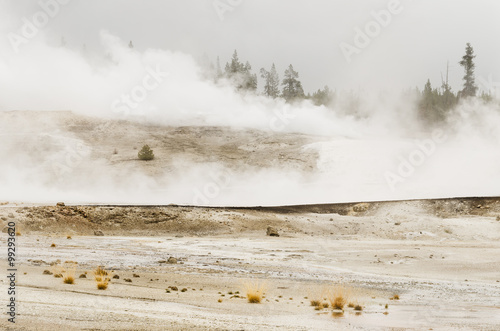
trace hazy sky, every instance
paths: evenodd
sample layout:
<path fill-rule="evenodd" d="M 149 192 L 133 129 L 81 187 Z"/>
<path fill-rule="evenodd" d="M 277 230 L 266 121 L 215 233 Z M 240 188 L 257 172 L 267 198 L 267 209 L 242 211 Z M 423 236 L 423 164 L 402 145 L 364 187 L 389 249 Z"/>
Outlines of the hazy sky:
<path fill-rule="evenodd" d="M 500 81 L 500 43 L 497 36 L 500 31 L 500 0 L 459 1 L 443 0 L 389 0 L 359 0 L 355 1 L 321 0 L 185 0 L 40 0 L 41 3 L 69 1 L 43 29 L 50 41 L 57 44 L 63 35 L 69 47 L 80 48 L 85 43 L 89 49 L 99 49 L 99 31 L 104 29 L 124 40 L 132 40 L 137 49 L 158 48 L 183 51 L 199 59 L 204 52 L 213 60 L 219 55 L 223 66 L 236 48 L 242 60 L 249 60 L 256 73 L 262 67 L 269 68 L 274 61 L 281 75 L 290 62 L 299 73 L 306 91 L 312 91 L 327 84 L 336 89 L 378 88 L 399 90 L 417 86 L 422 87 L 428 77 L 436 87 L 441 84 L 441 73 L 446 73 L 446 61 L 450 60 L 450 81 L 455 91 L 461 87 L 462 68 L 457 64 L 463 54 L 466 42 L 471 42 L 476 52 L 477 75 L 486 78 L 491 74 L 494 81 Z M 39 1 L 2 0 L 0 4 L 3 13 L 9 13 L 7 22 L 2 23 L 2 34 L 19 30 L 23 24 L 22 17 L 30 19 L 41 9 Z M 389 18 L 382 15 L 383 19 L 391 21 L 385 26 L 379 25 L 380 31 L 374 30 L 369 44 L 352 55 L 349 64 L 341 50 L 340 43 L 353 45 L 357 27 L 363 30 L 368 26 L 377 29 L 372 12 L 387 11 L 390 6 L 394 12 Z"/>

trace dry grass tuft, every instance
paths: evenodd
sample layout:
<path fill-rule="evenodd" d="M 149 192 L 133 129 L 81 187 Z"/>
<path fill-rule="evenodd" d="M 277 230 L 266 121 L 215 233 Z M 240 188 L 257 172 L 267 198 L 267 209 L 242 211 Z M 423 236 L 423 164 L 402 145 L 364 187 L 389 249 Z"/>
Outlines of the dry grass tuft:
<path fill-rule="evenodd" d="M 52 243 L 50 247 L 56 247 L 56 244 L 54 243 Z"/>
<path fill-rule="evenodd" d="M 249 303 L 259 303 L 262 301 L 266 287 L 265 283 L 257 281 L 253 282 L 248 282 L 244 283 L 244 287 L 246 292 L 246 296 Z"/>
<path fill-rule="evenodd" d="M 65 284 L 74 284 L 74 280 L 75 280 L 73 276 L 65 276 L 63 280 Z"/>
<path fill-rule="evenodd" d="M 310 305 L 314 307 L 317 307 L 321 305 L 321 301 L 319 300 L 310 300 Z"/>
<path fill-rule="evenodd" d="M 108 286 L 110 280 L 110 276 L 109 278 L 108 273 L 102 266 L 98 266 L 93 272 L 95 281 L 96 281 L 97 289 L 101 290 L 105 290 L 109 287 Z"/>
<path fill-rule="evenodd" d="M 358 311 L 362 311 L 363 309 L 363 307 L 361 305 L 357 304 L 356 306 L 355 304 L 354 310 Z"/>
<path fill-rule="evenodd" d="M 76 262 L 68 261 L 69 262 L 65 262 L 62 268 L 63 281 L 66 284 L 74 284 L 75 278 L 74 276 L 76 271 L 76 267 L 77 263 Z"/>
<path fill-rule="evenodd" d="M 398 294 L 394 294 L 392 298 L 390 299 L 393 300 L 399 300 L 400 298 Z"/>
<path fill-rule="evenodd" d="M 342 310 L 348 301 L 352 291 L 351 288 L 345 286 L 341 284 L 340 285 L 336 285 L 331 288 L 328 292 L 328 300 L 330 304 L 333 309 Z"/>
<path fill-rule="evenodd" d="M 326 300 L 328 289 L 325 287 L 321 288 L 313 288 L 309 289 L 308 294 L 308 296 L 304 298 L 312 298 L 309 301 L 311 306 L 315 307 L 315 310 L 320 310 L 324 308 L 328 308 L 329 304 L 323 301 Z"/>

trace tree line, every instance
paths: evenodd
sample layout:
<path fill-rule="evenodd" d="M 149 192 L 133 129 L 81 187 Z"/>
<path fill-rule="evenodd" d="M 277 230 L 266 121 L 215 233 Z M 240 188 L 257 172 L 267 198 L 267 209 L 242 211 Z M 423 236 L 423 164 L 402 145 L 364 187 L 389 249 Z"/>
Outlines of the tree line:
<path fill-rule="evenodd" d="M 454 108 L 461 99 L 473 97 L 477 97 L 478 88 L 475 81 L 475 64 L 474 60 L 476 56 L 473 48 L 470 43 L 466 43 L 465 53 L 462 58 L 458 63 L 464 69 L 463 84 L 463 88 L 455 94 L 448 83 L 448 67 L 447 70 L 446 79 L 442 79 L 442 83 L 440 88 L 433 88 L 429 78 L 422 91 L 417 91 L 420 95 L 418 109 L 420 117 L 424 122 L 431 123 L 436 123 L 445 120 L 450 110 Z M 487 102 L 492 101 L 492 96 L 488 93 L 481 92 L 480 98 Z"/>
<path fill-rule="evenodd" d="M 455 94 L 448 82 L 448 68 L 446 75 L 446 79 L 442 78 L 442 82 L 439 88 L 433 87 L 429 79 L 422 90 L 416 89 L 417 96 L 419 101 L 417 107 L 420 118 L 425 122 L 436 123 L 445 120 L 450 110 L 454 108 L 461 99 L 477 96 L 478 88 L 475 82 L 475 57 L 474 50 L 470 43 L 467 43 L 463 57 L 459 63 L 464 69 L 463 88 Z M 327 86 L 312 93 L 305 93 L 298 73 L 291 63 L 285 70 L 281 80 L 273 62 L 269 69 L 261 68 L 259 72 L 260 76 L 263 80 L 262 94 L 270 98 L 282 98 L 288 102 L 293 102 L 303 100 L 310 100 L 316 105 L 331 106 L 338 95 Z M 203 62 L 208 71 L 208 76 L 216 82 L 222 79 L 230 82 L 238 91 L 247 92 L 245 91 L 257 92 L 257 74 L 252 72 L 252 67 L 248 61 L 244 62 L 239 59 L 237 50 L 235 50 L 231 58 L 222 70 L 219 57 L 215 66 L 211 63 L 206 56 Z M 479 96 L 487 102 L 492 100 L 492 95 L 483 93 Z M 357 104 L 355 96 L 349 95 L 353 107 Z"/>
<path fill-rule="evenodd" d="M 305 94 L 302 84 L 299 78 L 299 74 L 294 68 L 291 63 L 285 71 L 281 80 L 273 62 L 269 70 L 261 68 L 259 72 L 264 83 L 262 94 L 271 98 L 283 98 L 288 102 L 292 102 L 309 99 L 316 105 L 326 105 L 330 104 L 334 96 L 334 94 L 327 85 L 324 89 L 320 89 L 312 94 Z M 235 50 L 230 60 L 225 65 L 223 71 L 218 56 L 215 67 L 206 56 L 203 61 L 204 66 L 208 68 L 208 77 L 212 78 L 216 82 L 222 79 L 229 81 L 237 90 L 244 92 L 246 91 L 257 92 L 257 74 L 252 72 L 252 67 L 248 61 L 244 63 L 239 58 L 237 50 Z"/>

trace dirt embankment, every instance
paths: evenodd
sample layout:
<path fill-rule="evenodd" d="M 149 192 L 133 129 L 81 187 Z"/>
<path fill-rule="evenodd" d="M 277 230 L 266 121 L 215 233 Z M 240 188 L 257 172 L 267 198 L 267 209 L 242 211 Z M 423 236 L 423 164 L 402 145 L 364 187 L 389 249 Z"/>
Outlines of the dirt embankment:
<path fill-rule="evenodd" d="M 64 234 L 94 235 L 100 231 L 107 235 L 137 235 L 152 236 L 165 234 L 174 235 L 210 235 L 237 234 L 256 231 L 263 232 L 270 226 L 278 228 L 280 232 L 290 235 L 298 233 L 339 234 L 347 235 L 355 234 L 363 228 L 367 228 L 370 222 L 388 215 L 396 219 L 413 219 L 410 217 L 436 217 L 444 219 L 458 217 L 500 217 L 500 198 L 458 198 L 450 199 L 334 204 L 270 207 L 250 207 L 246 208 L 175 206 L 53 206 L 3 207 L 5 224 L 7 213 L 15 215 L 18 227 L 24 232 L 32 232 Z M 358 224 L 357 219 L 364 224 Z"/>

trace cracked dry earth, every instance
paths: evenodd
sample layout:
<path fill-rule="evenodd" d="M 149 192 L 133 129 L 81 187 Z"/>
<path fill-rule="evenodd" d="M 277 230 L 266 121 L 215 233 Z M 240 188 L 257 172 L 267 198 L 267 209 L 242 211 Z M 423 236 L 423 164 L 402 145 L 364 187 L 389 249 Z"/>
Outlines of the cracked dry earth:
<path fill-rule="evenodd" d="M 41 206 L 22 204 L 5 204 L 0 210 L 4 232 L 1 238 L 2 247 L 6 247 L 5 225 L 10 221 L 16 221 L 18 270 L 16 330 L 430 330 L 498 330 L 500 326 L 500 220 L 500 199 L 494 198 L 455 199 L 261 208 L 206 208 L 182 206 Z M 326 302 L 333 288 L 343 287 L 347 301 L 361 305 L 362 312 L 346 306 L 343 311 L 326 308 L 318 310 L 311 306 L 310 299 Z M 75 284 L 69 285 L 45 271 L 54 273 L 66 261 L 76 261 Z M 100 265 L 119 278 L 112 279 L 107 290 L 98 290 L 91 271 Z M 255 282 L 265 285 L 265 294 L 260 304 L 247 303 L 245 286 Z M 272 226 L 280 233 L 279 237 L 266 236 L 267 226 Z M 2 301 L 6 296 L 7 281 L 1 278 Z M 0 323 L 2 329 L 13 329 L 4 316 Z M 1 267 L 7 269 L 4 258 Z"/>

